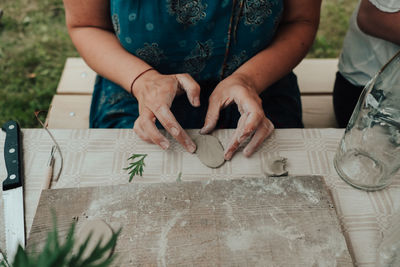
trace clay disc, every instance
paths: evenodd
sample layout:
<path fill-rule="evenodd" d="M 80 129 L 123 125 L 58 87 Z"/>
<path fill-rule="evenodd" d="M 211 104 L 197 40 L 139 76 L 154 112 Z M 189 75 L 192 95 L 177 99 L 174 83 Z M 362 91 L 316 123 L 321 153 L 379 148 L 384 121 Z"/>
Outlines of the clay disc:
<path fill-rule="evenodd" d="M 197 146 L 196 153 L 201 162 L 207 166 L 212 168 L 216 168 L 220 166 L 225 162 L 224 155 L 224 149 L 218 138 L 211 135 L 198 135 L 194 140 Z"/>
<path fill-rule="evenodd" d="M 97 244 L 101 238 L 101 246 L 103 246 L 109 241 L 113 234 L 112 229 L 104 221 L 97 219 L 91 220 L 86 221 L 80 226 L 76 236 L 76 243 L 74 246 L 74 251 L 78 251 L 80 246 L 84 243 L 90 233 L 92 233 L 90 240 L 83 254 L 83 258 L 87 258 L 92 252 L 95 248 Z M 105 254 L 101 260 L 104 260 L 111 256 L 112 250 L 110 250 L 110 254 Z"/>
<path fill-rule="evenodd" d="M 264 169 L 265 173 L 269 176 L 288 176 L 288 172 L 286 168 L 287 162 L 287 158 L 279 156 L 269 156 L 271 157 L 267 157 L 264 167 Z"/>

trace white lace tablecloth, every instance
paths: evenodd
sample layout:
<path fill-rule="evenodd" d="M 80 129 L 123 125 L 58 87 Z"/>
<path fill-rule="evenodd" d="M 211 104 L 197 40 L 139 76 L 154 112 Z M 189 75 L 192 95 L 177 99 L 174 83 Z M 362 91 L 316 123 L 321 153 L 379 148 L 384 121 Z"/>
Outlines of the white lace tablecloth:
<path fill-rule="evenodd" d="M 247 177 L 264 177 L 263 166 L 266 157 L 274 154 L 288 158 L 289 175 L 322 175 L 332 193 L 336 208 L 348 245 L 356 264 L 360 266 L 375 266 L 376 249 L 382 239 L 382 231 L 386 229 L 394 211 L 400 209 L 400 174 L 396 175 L 394 182 L 386 189 L 376 192 L 369 193 L 352 188 L 339 178 L 333 167 L 333 158 L 344 129 L 278 129 L 273 134 L 251 158 L 246 158 L 238 152 L 231 161 L 227 162 L 219 169 L 208 169 L 193 155 L 186 152 L 170 138 L 171 146 L 169 150 L 163 151 L 156 146 L 141 141 L 132 130 L 114 129 L 91 129 L 77 130 L 51 130 L 60 146 L 64 157 L 64 169 L 58 182 L 53 184 L 52 188 L 78 187 L 111 185 L 128 183 L 129 176 L 123 168 L 127 166 L 127 158 L 133 153 L 148 153 L 143 177 L 134 177 L 135 181 L 146 182 L 175 182 L 180 172 L 182 181 L 213 179 L 227 179 Z M 29 234 L 40 195 L 41 186 L 45 176 L 45 169 L 53 143 L 46 132 L 41 129 L 23 129 L 23 138 L 25 173 L 25 208 L 26 230 Z M 223 145 L 227 144 L 233 130 L 220 130 L 213 133 L 221 140 Z M 0 249 L 4 244 L 3 206 L 0 202 Z M 6 176 L 3 156 L 0 156 L 0 176 L 3 180 Z M 0 132 L 0 149 L 4 146 L 5 133 Z M 191 130 L 190 134 L 195 134 L 197 130 Z"/>

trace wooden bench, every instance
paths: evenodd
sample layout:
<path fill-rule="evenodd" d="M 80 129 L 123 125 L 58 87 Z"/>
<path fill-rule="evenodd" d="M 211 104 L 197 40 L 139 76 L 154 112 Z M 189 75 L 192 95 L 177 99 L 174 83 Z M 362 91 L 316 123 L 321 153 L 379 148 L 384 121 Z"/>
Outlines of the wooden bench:
<path fill-rule="evenodd" d="M 53 97 L 47 118 L 48 128 L 89 128 L 89 113 L 92 94 L 96 73 L 86 65 L 82 58 L 68 58 L 65 65 L 57 90 L 57 94 Z M 303 106 L 303 120 L 306 128 L 333 128 L 337 127 L 333 110 L 332 97 L 333 86 L 337 69 L 337 59 L 305 59 L 293 70 L 297 75 L 301 94 L 301 98 Z"/>

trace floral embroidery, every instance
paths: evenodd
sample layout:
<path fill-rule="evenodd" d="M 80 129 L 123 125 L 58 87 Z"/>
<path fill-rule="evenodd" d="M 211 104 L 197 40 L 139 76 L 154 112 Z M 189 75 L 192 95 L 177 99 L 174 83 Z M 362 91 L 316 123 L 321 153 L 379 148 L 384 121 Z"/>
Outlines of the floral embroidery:
<path fill-rule="evenodd" d="M 245 0 L 244 2 L 243 13 L 244 21 L 245 25 L 252 26 L 257 26 L 262 24 L 265 20 L 267 18 L 272 15 L 272 10 L 273 6 L 278 5 L 278 1 L 276 0 Z"/>
<path fill-rule="evenodd" d="M 120 34 L 120 27 L 119 18 L 117 14 L 113 14 L 112 17 L 112 22 L 115 33 L 118 35 Z"/>
<path fill-rule="evenodd" d="M 127 91 L 123 90 L 123 91 L 109 95 L 107 101 L 109 105 L 114 105 L 122 100 L 127 98 L 131 96 L 130 95 Z"/>
<path fill-rule="evenodd" d="M 207 4 L 203 4 L 201 0 L 167 0 L 168 11 L 170 15 L 176 15 L 176 20 L 180 23 L 187 25 L 195 25 L 199 21 L 206 17 L 206 12 Z"/>
<path fill-rule="evenodd" d="M 135 13 L 130 13 L 128 18 L 130 22 L 131 21 L 136 20 L 137 14 Z"/>
<path fill-rule="evenodd" d="M 191 74 L 197 74 L 201 72 L 205 67 L 207 62 L 210 58 L 213 52 L 213 42 L 211 39 L 203 43 L 198 41 L 196 46 L 187 57 L 185 57 L 183 66 L 184 70 L 184 72 L 187 72 Z"/>
<path fill-rule="evenodd" d="M 154 25 L 151 23 L 147 23 L 146 26 L 146 30 L 151 31 L 155 30 L 154 29 Z"/>
<path fill-rule="evenodd" d="M 164 54 L 163 50 L 160 49 L 157 43 L 152 43 L 151 45 L 147 43 L 144 43 L 144 47 L 136 50 L 136 55 L 148 63 L 153 66 L 155 66 L 159 65 L 161 60 L 166 58 Z"/>
<path fill-rule="evenodd" d="M 246 50 L 242 50 L 239 55 L 233 55 L 229 62 L 227 63 L 225 73 L 225 77 L 230 75 L 232 73 L 248 59 L 247 53 Z"/>
<path fill-rule="evenodd" d="M 228 5 L 230 1 L 228 0 L 223 0 L 221 4 L 221 7 L 224 8 Z"/>

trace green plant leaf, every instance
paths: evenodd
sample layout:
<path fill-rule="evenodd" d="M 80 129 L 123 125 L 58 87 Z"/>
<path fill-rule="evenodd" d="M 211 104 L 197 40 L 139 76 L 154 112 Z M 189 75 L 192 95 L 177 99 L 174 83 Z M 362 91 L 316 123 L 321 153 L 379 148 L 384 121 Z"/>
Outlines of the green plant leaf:
<path fill-rule="evenodd" d="M 114 233 L 104 246 L 101 246 L 101 239 L 97 244 L 93 251 L 85 258 L 83 258 L 83 254 L 92 236 L 90 233 L 85 241 L 79 248 L 78 252 L 74 252 L 75 238 L 74 240 L 75 227 L 75 223 L 72 223 L 70 227 L 64 243 L 60 243 L 58 233 L 56 220 L 54 216 L 53 225 L 53 229 L 48 233 L 46 242 L 41 252 L 31 253 L 26 251 L 21 247 L 18 248 L 17 253 L 12 264 L 7 263 L 6 259 L 0 262 L 0 267 L 70 267 L 103 267 L 110 266 L 113 261 L 116 257 L 116 255 L 112 255 L 111 257 L 104 257 L 104 255 L 109 255 L 115 247 L 121 229 Z"/>
<path fill-rule="evenodd" d="M 131 162 L 130 162 L 128 167 L 123 168 L 124 170 L 128 170 L 128 172 L 130 175 L 129 182 L 131 182 L 133 180 L 134 176 L 138 175 L 142 176 L 143 174 L 145 164 L 144 160 L 147 156 L 147 154 L 132 154 L 128 159 L 128 161 L 133 161 Z"/>

